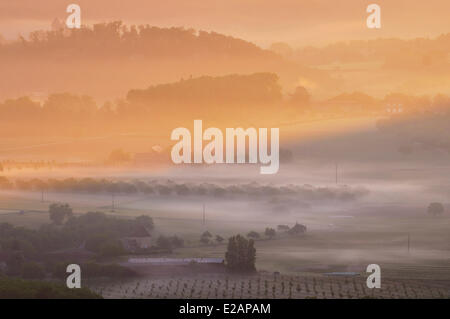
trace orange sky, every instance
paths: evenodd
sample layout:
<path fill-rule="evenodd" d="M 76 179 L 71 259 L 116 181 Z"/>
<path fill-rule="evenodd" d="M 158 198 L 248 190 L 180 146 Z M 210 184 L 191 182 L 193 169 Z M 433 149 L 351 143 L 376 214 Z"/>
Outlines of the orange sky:
<path fill-rule="evenodd" d="M 450 10 L 450 1 L 444 0 L 285 0 L 122 0 L 0 0 L 0 34 L 7 38 L 14 38 L 20 33 L 25 34 L 31 30 L 48 27 L 55 16 L 64 19 L 67 15 L 64 10 L 69 3 L 78 3 L 82 10 L 82 22 L 88 24 L 101 21 L 122 20 L 128 23 L 146 23 L 159 26 L 182 26 L 215 31 L 243 38 L 264 46 L 276 41 L 285 41 L 296 47 L 309 44 L 322 44 L 326 42 L 353 39 L 364 39 L 380 37 L 399 37 L 406 38 L 422 36 L 433 36 L 450 31 L 450 20 L 447 15 Z M 366 29 L 365 22 L 367 15 L 365 8 L 372 3 L 378 3 L 382 9 L 382 30 Z"/>

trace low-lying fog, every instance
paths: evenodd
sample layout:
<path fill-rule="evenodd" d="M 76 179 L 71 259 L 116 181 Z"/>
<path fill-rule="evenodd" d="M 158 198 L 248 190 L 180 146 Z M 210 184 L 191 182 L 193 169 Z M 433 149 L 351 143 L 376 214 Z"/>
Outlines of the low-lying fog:
<path fill-rule="evenodd" d="M 121 180 L 133 183 L 144 182 L 154 186 L 163 185 L 174 187 L 168 195 L 156 191 L 150 194 L 117 195 L 117 205 L 123 208 L 152 210 L 172 217 L 187 218 L 201 214 L 203 204 L 207 206 L 208 217 L 220 220 L 234 220 L 263 219 L 296 222 L 308 216 L 326 215 L 335 218 L 350 218 L 361 215 L 392 216 L 418 216 L 426 214 L 426 208 L 430 202 L 441 202 L 447 207 L 450 193 L 450 175 L 449 154 L 430 150 L 419 150 L 412 154 L 402 154 L 396 150 L 400 141 L 380 133 L 371 126 L 361 130 L 337 134 L 333 136 L 304 139 L 292 139 L 281 147 L 292 152 L 292 159 L 280 162 L 279 173 L 271 175 L 260 175 L 258 165 L 241 164 L 217 165 L 182 165 L 156 170 L 142 168 L 110 169 L 73 169 L 44 171 L 40 170 L 20 173 L 18 178 L 85 178 Z M 109 194 L 90 195 L 61 193 L 47 196 L 58 200 L 71 202 L 97 199 L 99 209 L 109 204 Z M 186 188 L 181 193 L 177 187 Z"/>

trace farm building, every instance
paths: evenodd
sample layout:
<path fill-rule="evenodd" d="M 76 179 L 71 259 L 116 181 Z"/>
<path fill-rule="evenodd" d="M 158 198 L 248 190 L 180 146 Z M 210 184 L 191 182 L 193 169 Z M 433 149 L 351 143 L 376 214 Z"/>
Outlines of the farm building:
<path fill-rule="evenodd" d="M 131 236 L 121 238 L 120 240 L 124 248 L 125 249 L 130 252 L 135 252 L 142 249 L 147 249 L 151 247 L 152 241 L 152 237 L 149 229 L 144 226 L 140 226 Z"/>
<path fill-rule="evenodd" d="M 289 229 L 288 233 L 292 235 L 295 235 L 302 234 L 306 233 L 307 229 L 308 228 L 304 225 L 297 223 L 290 229 Z"/>

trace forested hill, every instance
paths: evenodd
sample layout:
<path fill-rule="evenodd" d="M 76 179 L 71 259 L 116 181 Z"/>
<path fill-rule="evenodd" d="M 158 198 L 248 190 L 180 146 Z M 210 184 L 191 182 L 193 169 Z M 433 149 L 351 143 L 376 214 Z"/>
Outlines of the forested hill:
<path fill-rule="evenodd" d="M 127 26 L 118 21 L 87 26 L 80 29 L 60 29 L 49 31 L 34 31 L 27 38 L 21 37 L 13 42 L 0 44 L 0 64 L 3 79 L 9 79 L 0 88 L 0 98 L 9 98 L 32 93 L 44 96 L 51 92 L 62 92 L 67 91 L 90 95 L 97 99 L 109 99 L 124 96 L 130 87 L 141 88 L 154 84 L 207 75 L 215 76 L 233 73 L 245 74 L 259 72 L 272 72 L 279 75 L 282 85 L 294 86 L 300 76 L 308 81 L 317 83 L 325 79 L 323 73 L 286 60 L 275 53 L 261 48 L 250 42 L 213 32 L 198 31 L 181 27 L 161 28 L 147 25 Z"/>

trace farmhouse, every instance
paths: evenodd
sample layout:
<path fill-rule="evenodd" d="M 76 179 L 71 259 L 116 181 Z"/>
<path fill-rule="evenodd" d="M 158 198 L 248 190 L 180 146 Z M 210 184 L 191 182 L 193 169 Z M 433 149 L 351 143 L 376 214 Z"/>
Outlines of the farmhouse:
<path fill-rule="evenodd" d="M 142 249 L 147 249 L 151 247 L 152 241 L 152 237 L 148 228 L 144 226 L 140 226 L 131 236 L 121 238 L 120 240 L 124 248 L 125 249 L 130 252 L 135 252 Z"/>
<path fill-rule="evenodd" d="M 306 233 L 307 229 L 308 228 L 304 225 L 297 223 L 290 229 L 289 229 L 288 233 L 292 235 L 295 235 L 302 234 Z"/>

